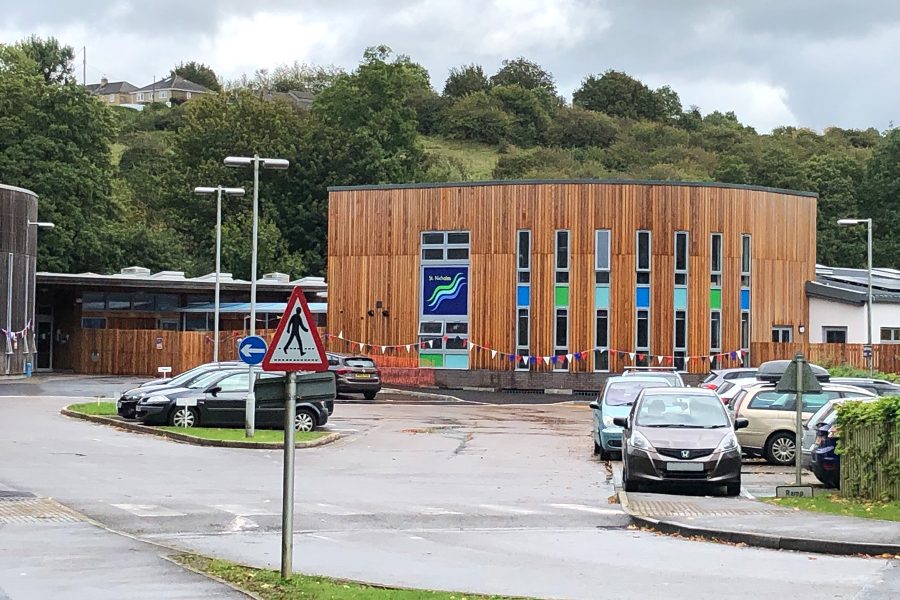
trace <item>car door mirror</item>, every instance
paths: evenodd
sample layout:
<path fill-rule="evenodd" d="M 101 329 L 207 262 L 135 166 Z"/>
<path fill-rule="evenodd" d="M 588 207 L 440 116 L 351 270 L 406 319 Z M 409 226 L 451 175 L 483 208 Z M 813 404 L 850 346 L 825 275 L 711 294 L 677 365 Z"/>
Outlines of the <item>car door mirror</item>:
<path fill-rule="evenodd" d="M 619 426 L 623 428 L 627 428 L 628 426 L 628 418 L 626 417 L 615 417 L 613 420 L 614 425 Z"/>
<path fill-rule="evenodd" d="M 221 391 L 221 387 L 217 385 L 213 385 L 215 386 L 210 387 L 205 390 L 205 393 L 215 396 Z"/>
<path fill-rule="evenodd" d="M 745 418 L 737 418 L 734 423 L 734 429 L 736 430 L 746 428 L 749 426 L 749 420 Z"/>
<path fill-rule="evenodd" d="M 598 400 L 593 400 L 595 401 L 590 402 L 589 407 L 592 409 L 596 410 L 600 410 L 600 406 Z"/>

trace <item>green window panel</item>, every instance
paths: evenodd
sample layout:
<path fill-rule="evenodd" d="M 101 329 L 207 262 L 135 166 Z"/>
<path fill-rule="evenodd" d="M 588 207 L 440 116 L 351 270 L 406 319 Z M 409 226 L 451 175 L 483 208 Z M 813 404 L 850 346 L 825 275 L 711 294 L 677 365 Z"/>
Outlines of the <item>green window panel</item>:
<path fill-rule="evenodd" d="M 555 288 L 555 307 L 568 307 L 569 303 L 569 286 L 565 285 L 557 285 Z"/>
<path fill-rule="evenodd" d="M 418 355 L 419 357 L 420 367 L 442 368 L 444 365 L 444 354 L 428 353 Z"/>
<path fill-rule="evenodd" d="M 722 289 L 711 289 L 710 292 L 710 308 L 714 310 L 722 308 Z"/>

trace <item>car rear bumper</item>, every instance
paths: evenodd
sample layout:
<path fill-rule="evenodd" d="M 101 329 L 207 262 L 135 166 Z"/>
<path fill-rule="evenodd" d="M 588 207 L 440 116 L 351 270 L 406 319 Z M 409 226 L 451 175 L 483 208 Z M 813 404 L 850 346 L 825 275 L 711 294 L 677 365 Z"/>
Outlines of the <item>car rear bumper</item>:
<path fill-rule="evenodd" d="M 358 379 L 352 378 L 336 377 L 336 391 L 339 393 L 353 393 L 376 392 L 380 391 L 381 387 L 380 379 L 376 378 L 368 379 Z"/>
<path fill-rule="evenodd" d="M 628 450 L 628 475 L 631 480 L 645 482 L 696 484 L 710 483 L 719 485 L 740 481 L 742 464 L 740 451 L 715 452 L 708 456 L 689 460 L 681 460 L 664 456 L 654 451 L 649 452 L 631 447 Z M 694 471 L 671 470 L 670 464 L 684 465 L 686 463 L 702 465 Z"/>

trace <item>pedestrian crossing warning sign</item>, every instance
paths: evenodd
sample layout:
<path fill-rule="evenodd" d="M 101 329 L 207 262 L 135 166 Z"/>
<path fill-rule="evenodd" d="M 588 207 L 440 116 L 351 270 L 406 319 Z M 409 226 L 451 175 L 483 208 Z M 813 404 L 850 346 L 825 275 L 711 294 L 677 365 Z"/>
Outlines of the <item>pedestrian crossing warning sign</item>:
<path fill-rule="evenodd" d="M 318 332 L 301 288 L 296 286 L 293 291 L 262 363 L 263 371 L 326 371 L 329 365 Z"/>

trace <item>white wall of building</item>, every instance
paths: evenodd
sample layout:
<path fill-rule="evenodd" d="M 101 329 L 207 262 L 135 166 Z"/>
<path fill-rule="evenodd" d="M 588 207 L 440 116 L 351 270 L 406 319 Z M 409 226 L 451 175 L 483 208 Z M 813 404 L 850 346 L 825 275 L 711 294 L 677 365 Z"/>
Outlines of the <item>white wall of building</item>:
<path fill-rule="evenodd" d="M 824 343 L 823 327 L 847 327 L 847 343 L 866 343 L 866 307 L 826 300 L 818 298 L 809 298 L 809 305 L 810 322 L 808 328 L 809 342 L 814 343 Z M 900 304 L 889 304 L 875 303 L 873 312 L 872 335 L 873 343 L 880 343 L 880 328 L 900 328 Z"/>

